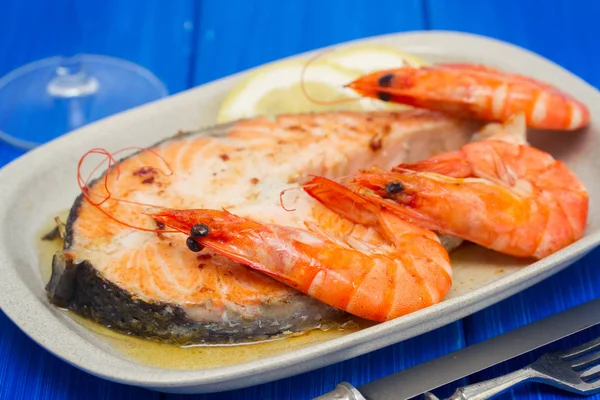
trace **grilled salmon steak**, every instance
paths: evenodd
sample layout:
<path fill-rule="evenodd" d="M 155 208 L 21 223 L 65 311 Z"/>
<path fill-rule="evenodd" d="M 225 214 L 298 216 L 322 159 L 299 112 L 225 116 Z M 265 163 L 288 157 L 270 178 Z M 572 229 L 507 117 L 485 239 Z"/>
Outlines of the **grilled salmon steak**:
<path fill-rule="evenodd" d="M 320 302 L 267 276 L 206 249 L 198 253 L 189 250 L 180 234 L 151 232 L 164 227 L 148 216 L 156 208 L 227 210 L 256 221 L 294 227 L 318 226 L 325 231 L 361 235 L 367 240 L 376 233 L 344 219 L 319 203 L 299 188 L 312 174 L 336 179 L 370 166 L 388 168 L 459 148 L 468 142 L 476 129 L 462 121 L 428 110 L 409 110 L 397 112 L 350 113 L 346 112 L 280 116 L 274 120 L 256 118 L 172 137 L 152 146 L 151 151 L 141 151 L 126 157 L 89 185 L 88 194 L 94 194 L 98 200 L 110 190 L 110 198 L 96 207 L 81 195 L 75 202 L 68 217 L 64 249 L 54 256 L 52 276 L 46 287 L 52 302 L 118 331 L 151 339 L 179 344 L 252 341 L 292 332 L 301 332 L 332 324 L 341 324 L 352 318 L 349 314 Z"/>

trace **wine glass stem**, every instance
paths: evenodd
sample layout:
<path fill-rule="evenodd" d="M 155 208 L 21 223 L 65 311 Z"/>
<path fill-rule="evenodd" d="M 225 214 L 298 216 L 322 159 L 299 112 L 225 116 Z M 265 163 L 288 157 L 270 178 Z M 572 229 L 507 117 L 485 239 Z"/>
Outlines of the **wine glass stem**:
<path fill-rule="evenodd" d="M 78 56 L 63 58 L 61 63 L 56 69 L 55 74 L 47 86 L 48 93 L 59 101 L 66 101 L 68 110 L 68 124 L 70 131 L 86 124 L 83 102 L 86 98 L 96 93 L 99 89 L 99 84 L 96 78 L 88 74 Z"/>

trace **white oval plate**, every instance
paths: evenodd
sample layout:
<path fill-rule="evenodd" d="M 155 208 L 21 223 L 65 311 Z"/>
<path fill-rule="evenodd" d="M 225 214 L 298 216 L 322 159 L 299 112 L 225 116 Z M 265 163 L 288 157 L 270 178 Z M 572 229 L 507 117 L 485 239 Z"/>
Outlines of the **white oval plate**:
<path fill-rule="evenodd" d="M 75 175 L 75 167 L 79 157 L 87 150 L 96 146 L 115 149 L 131 146 L 147 146 L 180 130 L 191 130 L 214 123 L 218 106 L 226 94 L 248 72 L 244 72 L 187 91 L 89 125 L 32 151 L 0 170 L 0 218 L 3 222 L 0 232 L 0 305 L 3 311 L 28 335 L 58 357 L 87 372 L 109 380 L 168 392 L 195 393 L 228 390 L 275 380 L 342 361 L 427 332 L 471 314 L 539 282 L 576 261 L 600 243 L 600 214 L 597 206 L 600 186 L 596 184 L 600 163 L 599 126 L 594 122 L 583 132 L 534 133 L 529 138 L 534 144 L 566 162 L 590 190 L 589 227 L 584 238 L 554 255 L 495 281 L 450 298 L 439 304 L 404 317 L 321 343 L 255 361 L 221 368 L 182 371 L 150 367 L 128 360 L 104 343 L 92 332 L 75 323 L 48 303 L 41 278 L 35 237 L 42 224 L 58 211 L 69 207 L 78 193 Z M 355 41 L 346 44 L 369 43 L 387 44 L 432 61 L 455 61 L 480 62 L 532 76 L 563 88 L 588 105 L 593 119 L 600 117 L 600 94 L 587 83 L 560 67 L 530 52 L 502 42 L 468 34 L 432 31 L 395 34 Z"/>

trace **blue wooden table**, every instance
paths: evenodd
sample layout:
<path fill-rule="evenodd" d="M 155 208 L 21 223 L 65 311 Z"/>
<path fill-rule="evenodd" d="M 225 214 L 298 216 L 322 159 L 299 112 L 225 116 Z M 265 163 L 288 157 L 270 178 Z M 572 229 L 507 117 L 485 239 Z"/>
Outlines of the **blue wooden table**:
<path fill-rule="evenodd" d="M 126 0 L 57 0 L 50 2 L 31 0 L 0 0 L 0 76 L 21 65 L 44 57 L 79 52 L 102 54 L 124 58 L 150 69 L 175 93 L 229 74 L 292 54 L 361 37 L 409 30 L 446 29 L 477 33 L 508 41 L 534 51 L 560 64 L 600 88 L 599 2 L 595 0 L 412 0 L 298 0 L 282 1 L 258 0 Z M 405 342 L 319 370 L 271 383 L 238 391 L 198 396 L 168 395 L 100 380 L 76 369 L 51 355 L 27 337 L 0 311 L 0 399 L 159 399 L 178 400 L 193 399 L 309 399 L 332 389 L 341 380 L 358 385 L 518 327 L 600 295 L 600 274 L 596 273 L 600 251 L 595 251 L 575 265 L 528 290 L 462 320 Z M 546 387 L 528 383 L 515 389 L 501 398 L 528 399 L 580 398 Z M 489 378 L 523 365 L 539 355 L 539 351 L 468 377 L 472 381 Z M 0 166 L 21 155 L 22 151 L 0 142 Z M 544 350 L 579 343 L 600 333 L 599 329 L 587 331 Z M 447 396 L 454 388 L 446 387 L 436 393 Z"/>

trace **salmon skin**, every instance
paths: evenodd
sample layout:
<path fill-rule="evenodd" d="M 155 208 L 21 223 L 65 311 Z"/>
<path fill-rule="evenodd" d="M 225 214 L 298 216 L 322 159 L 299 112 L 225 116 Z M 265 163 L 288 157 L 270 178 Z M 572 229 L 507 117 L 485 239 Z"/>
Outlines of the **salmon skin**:
<path fill-rule="evenodd" d="M 466 122 L 427 110 L 359 113 L 347 112 L 279 116 L 274 120 L 256 118 L 226 124 L 168 138 L 150 148 L 170 164 L 172 175 L 161 174 L 161 162 L 149 152 L 134 153 L 119 162 L 119 176 L 113 167 L 90 185 L 90 191 L 103 192 L 105 175 L 113 197 L 153 205 L 157 207 L 225 209 L 264 223 L 275 223 L 292 227 L 317 226 L 325 231 L 357 233 L 360 229 L 320 204 L 300 189 L 283 196 L 285 209 L 280 202 L 280 191 L 303 184 L 313 174 L 334 178 L 346 175 L 372 165 L 388 168 L 403 162 L 415 161 L 443 152 L 457 149 L 471 139 L 476 127 Z M 191 252 L 178 234 L 146 232 L 131 228 L 109 218 L 109 214 L 130 225 L 156 229 L 158 223 L 147 216 L 153 208 L 107 200 L 98 209 L 79 195 L 69 213 L 63 250 L 54 256 L 52 274 L 46 289 L 51 302 L 118 331 L 158 341 L 184 345 L 202 343 L 224 343 L 254 341 L 331 326 L 342 326 L 355 318 L 340 310 L 320 302 L 267 276 L 206 249 L 200 253 Z M 365 228 L 363 241 L 371 240 L 377 234 Z"/>

